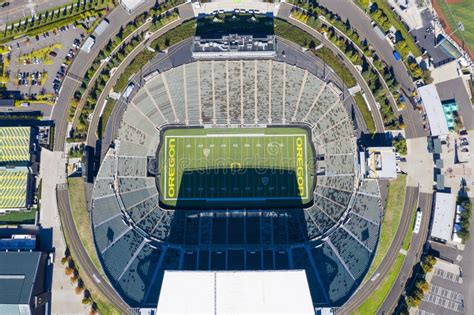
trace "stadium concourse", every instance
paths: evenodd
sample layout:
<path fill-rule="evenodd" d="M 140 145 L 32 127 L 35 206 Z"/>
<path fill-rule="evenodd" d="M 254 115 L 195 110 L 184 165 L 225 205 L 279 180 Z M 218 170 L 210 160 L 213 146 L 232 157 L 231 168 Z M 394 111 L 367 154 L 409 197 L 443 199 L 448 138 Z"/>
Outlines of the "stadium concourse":
<path fill-rule="evenodd" d="M 115 144 L 107 153 L 97 174 L 92 197 L 92 221 L 96 247 L 103 267 L 111 283 L 131 307 L 156 307 L 165 271 L 178 270 L 305 270 L 314 307 L 337 307 L 342 305 L 359 286 L 369 267 L 377 246 L 382 211 L 378 181 L 362 179 L 359 171 L 356 144 L 352 123 L 336 88 L 306 70 L 271 60 L 246 60 L 242 61 L 200 61 L 188 63 L 158 74 L 148 80 L 131 99 L 124 114 Z M 160 191 L 157 184 L 161 175 L 156 157 L 163 131 L 175 127 L 232 128 L 270 128 L 283 126 L 294 128 L 304 126 L 310 130 L 315 156 L 313 202 L 300 207 L 276 208 L 254 205 L 231 210 L 209 206 L 194 209 L 164 208 L 160 202 Z"/>

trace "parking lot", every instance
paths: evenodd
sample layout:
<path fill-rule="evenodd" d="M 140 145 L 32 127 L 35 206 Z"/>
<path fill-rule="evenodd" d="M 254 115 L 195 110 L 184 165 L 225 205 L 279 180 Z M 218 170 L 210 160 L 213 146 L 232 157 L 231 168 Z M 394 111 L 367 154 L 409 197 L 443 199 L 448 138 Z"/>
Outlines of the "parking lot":
<path fill-rule="evenodd" d="M 67 66 L 66 59 L 72 59 L 77 50 L 74 46 L 74 43 L 79 44 L 83 30 L 69 26 L 56 31 L 51 31 L 44 34 L 33 37 L 11 42 L 10 46 L 9 81 L 7 85 L 7 89 L 18 90 L 26 98 L 37 96 L 43 94 L 54 96 L 59 92 L 60 84 L 65 74 Z"/>

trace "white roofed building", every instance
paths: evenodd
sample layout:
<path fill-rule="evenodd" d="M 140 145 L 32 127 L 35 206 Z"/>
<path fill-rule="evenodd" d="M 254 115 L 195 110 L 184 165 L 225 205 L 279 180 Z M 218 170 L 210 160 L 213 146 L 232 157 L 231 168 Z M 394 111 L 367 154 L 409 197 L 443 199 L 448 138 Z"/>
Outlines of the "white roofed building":
<path fill-rule="evenodd" d="M 453 228 L 455 216 L 456 196 L 450 193 L 441 193 L 437 192 L 435 196 L 435 206 L 430 236 L 434 240 L 446 243 L 452 239 Z"/>
<path fill-rule="evenodd" d="M 441 101 L 435 85 L 434 84 L 430 84 L 419 88 L 418 89 L 419 94 L 423 102 L 425 108 L 429 123 L 432 136 L 440 136 L 442 137 L 448 135 L 449 131 L 448 126 L 445 115 L 443 110 Z"/>
<path fill-rule="evenodd" d="M 240 272 L 220 271 L 166 271 L 164 277 L 156 313 L 163 314 L 184 314 L 188 313 L 205 314 L 315 314 L 306 275 L 304 270 L 293 270 L 291 271 L 244 271 Z"/>
<path fill-rule="evenodd" d="M 120 3 L 128 13 L 131 13 L 142 4 L 146 2 L 146 0 L 119 0 Z"/>

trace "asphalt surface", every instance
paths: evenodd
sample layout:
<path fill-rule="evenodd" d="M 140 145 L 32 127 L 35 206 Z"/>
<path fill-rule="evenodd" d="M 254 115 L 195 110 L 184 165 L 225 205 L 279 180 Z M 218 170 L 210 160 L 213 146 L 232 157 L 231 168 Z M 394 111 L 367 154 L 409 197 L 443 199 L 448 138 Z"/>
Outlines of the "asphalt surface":
<path fill-rule="evenodd" d="M 365 81 L 361 74 L 354 66 L 351 62 L 340 49 L 331 42 L 325 38 L 318 32 L 312 28 L 307 25 L 300 22 L 289 17 L 291 8 L 291 5 L 282 2 L 278 15 L 278 17 L 299 28 L 304 30 L 322 43 L 334 53 L 341 60 L 344 65 L 351 73 L 355 77 L 357 82 L 365 93 L 366 96 L 372 109 L 377 109 L 376 101 L 368 85 Z M 384 133 L 384 127 L 382 119 L 378 110 L 374 110 L 375 115 L 373 115 L 377 133 Z"/>
<path fill-rule="evenodd" d="M 341 0 L 320 0 L 319 3 L 323 6 L 336 13 L 344 20 L 348 19 L 352 27 L 356 29 L 359 35 L 367 39 L 375 49 L 380 57 L 392 67 L 396 78 L 404 92 L 406 98 L 415 87 L 411 77 L 402 61 L 396 61 L 393 56 L 393 49 L 387 39 L 380 38 L 374 30 L 372 26 L 370 17 L 363 12 L 353 1 Z M 421 115 L 414 109 L 413 105 L 408 104 L 405 109 L 398 112 L 402 115 L 406 125 L 405 134 L 407 138 L 414 138 L 428 135 L 428 132 L 423 129 L 421 121 Z"/>
<path fill-rule="evenodd" d="M 378 267 L 373 274 L 375 276 L 363 283 L 354 294 L 341 308 L 337 313 L 346 314 L 350 314 L 356 311 L 361 304 L 369 298 L 380 284 L 383 281 L 393 265 L 400 251 L 401 246 L 410 225 L 411 213 L 418 199 L 419 189 L 418 187 L 407 187 L 404 205 L 400 223 L 395 236 L 386 255 Z"/>
<path fill-rule="evenodd" d="M 420 193 L 418 202 L 418 206 L 422 212 L 422 219 L 420 229 L 418 234 L 412 234 L 411 243 L 401 270 L 395 282 L 383 304 L 378 311 L 377 314 L 392 314 L 396 307 L 401 295 L 403 294 L 407 280 L 411 277 L 413 268 L 419 261 L 423 252 L 423 248 L 426 242 L 428 236 L 430 219 L 431 215 L 433 194 Z M 410 221 L 408 228 L 413 228 Z"/>
<path fill-rule="evenodd" d="M 120 296 L 108 283 L 107 279 L 103 278 L 95 267 L 84 248 L 80 237 L 76 229 L 71 212 L 71 208 L 69 202 L 69 197 L 67 187 L 62 187 L 57 189 L 57 198 L 58 208 L 60 216 L 62 229 L 66 237 L 69 248 L 73 254 L 76 262 L 81 267 L 81 277 L 86 280 L 87 283 L 93 283 L 103 296 L 104 296 L 123 314 L 130 313 L 130 309 Z"/>
<path fill-rule="evenodd" d="M 5 0 L 11 3 L 8 6 L 0 9 L 0 28 L 7 23 L 13 22 L 19 19 L 34 15 L 34 14 L 45 11 L 48 9 L 66 4 L 72 2 L 72 0 L 57 0 L 53 1 L 49 0 Z"/>
<path fill-rule="evenodd" d="M 96 41 L 89 54 L 83 51 L 79 51 L 72 63 L 64 80 L 56 103 L 53 109 L 52 118 L 56 122 L 55 135 L 55 141 L 54 150 L 63 152 L 68 124 L 67 118 L 68 112 L 68 108 L 76 90 L 82 83 L 82 79 L 90 67 L 95 58 L 104 46 L 106 45 L 110 38 L 117 34 L 121 27 L 126 25 L 142 12 L 149 9 L 155 3 L 149 1 L 130 15 L 119 5 L 106 16 L 109 21 L 109 25 L 100 36 L 96 36 Z"/>

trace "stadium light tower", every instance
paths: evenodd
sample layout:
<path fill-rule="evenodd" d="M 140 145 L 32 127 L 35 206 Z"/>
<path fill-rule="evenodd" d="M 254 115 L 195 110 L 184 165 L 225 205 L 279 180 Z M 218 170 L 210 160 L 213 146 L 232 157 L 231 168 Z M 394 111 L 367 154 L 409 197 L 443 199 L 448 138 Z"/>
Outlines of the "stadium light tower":
<path fill-rule="evenodd" d="M 434 46 L 436 48 L 444 42 L 447 38 L 447 37 L 451 37 L 451 35 L 453 35 L 456 31 L 461 30 L 459 31 L 464 31 L 464 26 L 462 22 L 458 22 L 457 28 L 446 37 L 444 38 Z"/>

